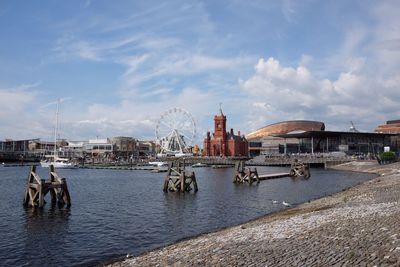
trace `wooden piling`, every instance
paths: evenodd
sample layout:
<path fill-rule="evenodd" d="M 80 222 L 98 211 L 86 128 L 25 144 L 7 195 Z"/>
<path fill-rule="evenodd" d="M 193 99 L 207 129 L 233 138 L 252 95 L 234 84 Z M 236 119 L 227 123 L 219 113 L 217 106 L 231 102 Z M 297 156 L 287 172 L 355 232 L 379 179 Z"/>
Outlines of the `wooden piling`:
<path fill-rule="evenodd" d="M 196 178 L 194 172 L 187 172 L 185 169 L 185 160 L 179 157 L 177 160 L 169 162 L 168 170 L 164 180 L 163 192 L 189 192 L 193 190 L 196 192 L 198 191 L 198 186 Z"/>
<path fill-rule="evenodd" d="M 25 193 L 23 205 L 27 207 L 43 208 L 45 201 L 45 197 L 48 192 L 50 192 L 52 205 L 58 204 L 61 209 L 65 205 L 70 208 L 71 204 L 71 200 L 67 184 L 65 178 L 60 178 L 56 172 L 53 165 L 51 165 L 49 171 L 50 169 L 50 176 L 48 181 L 42 179 L 37 175 L 36 170 L 36 166 L 32 166 L 28 175 L 27 187 Z"/>
<path fill-rule="evenodd" d="M 308 179 L 311 177 L 310 168 L 309 164 L 306 164 L 301 162 L 296 159 L 291 165 L 291 168 L 289 174 L 292 177 L 304 177 L 304 179 Z"/>
<path fill-rule="evenodd" d="M 260 181 L 257 169 L 256 168 L 252 169 L 245 166 L 245 162 L 244 160 L 240 160 L 235 163 L 235 166 L 234 183 L 241 184 L 246 182 L 250 184 L 250 186 L 253 182 L 257 181 L 257 185 Z"/>

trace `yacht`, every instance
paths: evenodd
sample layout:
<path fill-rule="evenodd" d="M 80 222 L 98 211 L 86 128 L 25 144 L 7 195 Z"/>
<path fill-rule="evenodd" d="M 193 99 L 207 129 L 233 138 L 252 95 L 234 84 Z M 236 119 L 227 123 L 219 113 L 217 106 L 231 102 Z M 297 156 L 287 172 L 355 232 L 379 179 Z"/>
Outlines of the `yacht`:
<path fill-rule="evenodd" d="M 78 166 L 70 161 L 69 159 L 60 158 L 56 157 L 54 161 L 54 159 L 50 160 L 43 160 L 40 162 L 41 166 L 41 167 L 48 168 L 51 166 L 49 165 L 54 165 L 55 168 L 75 168 Z"/>
<path fill-rule="evenodd" d="M 54 155 L 40 162 L 41 167 L 48 168 L 51 166 L 49 165 L 54 165 L 55 168 L 73 168 L 77 167 L 77 165 L 73 163 L 68 159 L 58 157 L 57 144 L 57 139 L 58 123 L 59 109 L 60 99 L 58 99 L 57 106 L 56 114 L 56 118 L 54 140 Z"/>

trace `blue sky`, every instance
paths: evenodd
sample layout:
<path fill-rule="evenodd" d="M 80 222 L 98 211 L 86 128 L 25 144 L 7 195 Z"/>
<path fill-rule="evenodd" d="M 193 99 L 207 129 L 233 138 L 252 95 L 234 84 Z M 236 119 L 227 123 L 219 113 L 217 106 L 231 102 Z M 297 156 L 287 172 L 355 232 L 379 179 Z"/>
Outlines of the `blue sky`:
<path fill-rule="evenodd" d="M 154 138 L 155 121 L 169 108 L 181 107 L 193 114 L 197 124 L 198 142 L 204 137 L 205 132 L 213 127 L 213 115 L 218 111 L 220 101 L 228 120 L 228 126 L 245 133 L 278 121 L 296 119 L 321 120 L 332 130 L 348 130 L 351 119 L 360 130 L 371 131 L 379 124 L 391 119 L 399 119 L 400 83 L 400 1 L 317 1 L 311 0 L 295 1 L 70 1 L 0 1 L 0 138 L 34 138 L 51 139 L 54 120 L 55 100 L 62 97 L 61 126 L 62 137 L 74 140 L 125 135 L 145 139 Z"/>

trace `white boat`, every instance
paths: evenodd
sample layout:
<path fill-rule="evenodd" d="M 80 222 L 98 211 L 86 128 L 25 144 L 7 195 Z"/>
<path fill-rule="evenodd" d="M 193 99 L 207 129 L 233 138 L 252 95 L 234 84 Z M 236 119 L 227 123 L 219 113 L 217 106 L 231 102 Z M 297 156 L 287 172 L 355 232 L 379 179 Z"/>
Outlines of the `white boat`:
<path fill-rule="evenodd" d="M 156 161 L 152 162 L 149 162 L 149 164 L 155 166 L 160 167 L 165 166 L 168 164 L 166 162 Z"/>
<path fill-rule="evenodd" d="M 192 168 L 207 167 L 209 166 L 207 164 L 199 163 L 201 162 L 194 164 L 193 163 Z"/>
<path fill-rule="evenodd" d="M 56 158 L 56 160 L 44 160 L 40 162 L 41 166 L 41 167 L 48 168 L 51 166 L 49 165 L 54 165 L 55 168 L 76 168 L 77 166 L 77 165 L 71 162 L 67 159 L 61 158 Z"/>
<path fill-rule="evenodd" d="M 57 144 L 57 138 L 58 124 L 59 108 L 60 100 L 59 98 L 57 103 L 56 118 L 55 128 L 54 141 L 54 155 L 40 162 L 41 166 L 41 167 L 48 168 L 51 166 L 49 165 L 54 165 L 55 168 L 75 168 L 78 166 L 77 165 L 73 163 L 68 159 L 58 157 Z"/>

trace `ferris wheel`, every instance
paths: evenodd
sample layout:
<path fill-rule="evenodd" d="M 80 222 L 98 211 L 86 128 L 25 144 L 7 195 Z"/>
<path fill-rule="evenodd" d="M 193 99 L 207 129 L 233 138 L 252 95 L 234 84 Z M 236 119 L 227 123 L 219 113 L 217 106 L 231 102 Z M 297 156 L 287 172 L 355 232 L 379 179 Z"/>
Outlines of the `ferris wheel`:
<path fill-rule="evenodd" d="M 190 147 L 193 143 L 196 133 L 196 127 L 195 122 L 191 114 L 185 110 L 180 108 L 174 108 L 165 112 L 157 121 L 155 131 L 157 143 L 161 146 L 161 154 L 175 154 L 173 155 L 190 153 Z"/>

